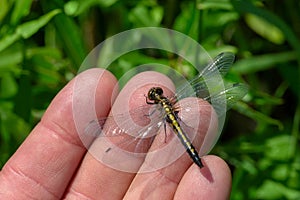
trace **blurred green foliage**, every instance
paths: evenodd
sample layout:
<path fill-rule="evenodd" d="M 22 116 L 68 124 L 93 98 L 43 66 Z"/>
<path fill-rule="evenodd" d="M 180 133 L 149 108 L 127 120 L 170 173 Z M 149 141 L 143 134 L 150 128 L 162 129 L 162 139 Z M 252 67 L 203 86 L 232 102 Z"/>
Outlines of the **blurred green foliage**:
<path fill-rule="evenodd" d="M 234 107 L 234 111 L 229 113 L 226 128 L 213 152 L 226 160 L 232 168 L 233 182 L 231 199 L 300 199 L 300 157 L 299 140 L 300 106 L 300 4 L 297 0 L 285 1 L 267 0 L 170 0 L 162 1 L 156 0 L 124 1 L 112 0 L 54 0 L 50 1 L 14 0 L 0 0 L 0 154 L 1 167 L 18 147 L 41 117 L 51 100 L 66 83 L 75 76 L 82 61 L 91 49 L 110 36 L 132 28 L 154 26 L 170 28 L 181 32 L 197 40 L 213 56 L 223 51 L 233 51 L 237 56 L 237 60 L 228 76 L 229 79 L 245 82 L 250 86 L 249 94 Z M 114 73 L 119 76 L 137 64 L 148 61 L 172 64 L 185 72 L 184 62 L 179 62 L 177 57 L 156 57 L 146 52 L 134 52 L 118 60 L 118 71 Z"/>

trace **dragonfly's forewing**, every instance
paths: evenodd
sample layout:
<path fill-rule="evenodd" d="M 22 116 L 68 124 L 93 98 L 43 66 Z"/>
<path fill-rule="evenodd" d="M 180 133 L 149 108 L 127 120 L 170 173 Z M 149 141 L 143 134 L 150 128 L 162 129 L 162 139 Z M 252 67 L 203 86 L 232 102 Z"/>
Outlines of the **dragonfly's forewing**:
<path fill-rule="evenodd" d="M 234 61 L 235 55 L 229 52 L 225 52 L 220 54 L 210 63 L 194 78 L 187 84 L 181 87 L 178 91 L 176 95 L 177 98 L 180 99 L 192 96 L 195 96 L 201 98 L 210 102 L 213 101 L 213 106 L 217 111 L 218 114 L 221 115 L 233 106 L 234 103 L 242 99 L 248 91 L 246 86 L 242 84 L 231 84 L 225 82 L 224 80 L 220 81 L 220 77 L 218 77 L 219 74 L 222 78 L 226 75 Z M 213 87 L 208 88 L 207 82 L 213 83 Z"/>

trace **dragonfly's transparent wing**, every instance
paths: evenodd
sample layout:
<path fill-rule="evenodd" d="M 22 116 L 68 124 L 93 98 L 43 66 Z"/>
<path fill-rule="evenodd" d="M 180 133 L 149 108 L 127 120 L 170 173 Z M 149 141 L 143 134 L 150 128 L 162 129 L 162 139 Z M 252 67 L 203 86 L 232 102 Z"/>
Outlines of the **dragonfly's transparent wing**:
<path fill-rule="evenodd" d="M 93 135 L 93 139 L 87 147 L 89 152 L 95 159 L 114 169 L 130 172 L 137 172 L 145 157 L 152 153 L 152 150 L 149 151 L 153 141 L 157 134 L 159 129 L 163 123 L 162 117 L 163 117 L 162 113 L 156 105 L 152 105 L 153 109 L 151 108 L 145 115 L 144 106 L 135 109 L 128 114 L 123 113 L 111 115 L 110 117 L 95 120 L 89 123 L 85 130 L 86 137 L 90 139 L 89 135 Z M 157 111 L 155 113 L 151 110 Z"/>
<path fill-rule="evenodd" d="M 246 94 L 248 90 L 244 84 L 238 83 L 228 83 L 224 80 L 220 82 L 216 76 L 219 74 L 221 77 L 225 76 L 234 61 L 234 54 L 229 52 L 225 52 L 220 54 L 209 64 L 194 78 L 189 82 L 189 86 L 185 85 L 181 87 L 176 95 L 177 99 L 180 99 L 191 96 L 195 96 L 201 98 L 210 102 L 213 101 L 213 106 L 219 115 L 222 115 L 227 110 L 231 108 L 235 103 L 243 98 Z M 210 82 L 214 84 L 214 87 L 210 87 L 209 90 L 206 82 Z"/>
<path fill-rule="evenodd" d="M 210 63 L 194 78 L 184 85 L 179 88 L 176 95 L 177 99 L 180 99 L 192 96 L 196 96 L 200 98 L 205 98 L 203 97 L 209 96 L 209 91 L 205 82 L 210 81 L 214 81 L 211 79 L 216 79 L 216 74 L 220 74 L 222 77 L 228 72 L 230 67 L 234 61 L 235 57 L 233 53 L 227 52 L 225 52 L 220 54 Z M 218 82 L 220 81 L 216 80 L 216 84 L 220 83 Z"/>
<path fill-rule="evenodd" d="M 213 100 L 214 98 L 214 109 L 219 113 L 218 111 L 224 110 L 224 107 L 226 107 L 226 111 L 227 110 L 231 109 L 236 102 L 240 100 L 246 95 L 248 91 L 248 87 L 244 84 L 240 83 L 226 83 L 224 92 L 222 91 L 215 93 L 209 95 L 209 96 L 202 98 L 205 100 L 210 102 L 212 98 Z M 226 101 L 224 102 L 223 100 L 224 96 L 222 95 L 225 95 Z M 220 113 L 222 114 L 224 114 L 224 113 Z"/>
<path fill-rule="evenodd" d="M 91 121 L 86 128 L 85 131 L 86 136 L 91 137 L 95 139 L 99 137 L 106 137 L 110 139 L 113 145 L 108 149 L 105 150 L 108 152 L 113 150 L 113 148 L 121 148 L 128 151 L 135 153 L 145 153 L 149 144 L 157 133 L 159 128 L 163 123 L 163 118 L 161 110 L 157 108 L 159 105 L 153 105 L 152 112 L 149 111 L 149 106 L 143 106 L 136 109 L 126 114 L 124 113 L 103 118 Z"/>
<path fill-rule="evenodd" d="M 229 71 L 229 69 L 233 63 L 235 58 L 234 54 L 230 52 L 222 52 L 224 53 L 220 53 L 211 63 L 206 66 L 202 72 L 200 72 L 199 76 L 203 76 L 206 75 L 207 77 L 213 75 L 216 70 L 218 70 L 222 77 L 223 76 Z"/>

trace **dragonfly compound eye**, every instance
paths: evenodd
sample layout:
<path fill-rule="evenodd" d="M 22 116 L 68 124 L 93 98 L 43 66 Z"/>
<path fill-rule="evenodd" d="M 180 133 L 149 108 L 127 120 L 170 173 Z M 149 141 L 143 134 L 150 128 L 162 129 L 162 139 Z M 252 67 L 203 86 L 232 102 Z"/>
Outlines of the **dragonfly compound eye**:
<path fill-rule="evenodd" d="M 148 93 L 148 98 L 151 100 L 157 100 L 158 96 L 161 96 L 163 94 L 163 90 L 159 87 L 154 87 L 150 89 Z"/>
<path fill-rule="evenodd" d="M 154 87 L 150 89 L 148 93 L 148 98 L 151 100 L 155 100 L 156 98 L 155 97 L 156 91 L 156 87 L 155 89 Z"/>
<path fill-rule="evenodd" d="M 163 92 L 162 88 L 158 87 L 155 88 L 156 91 L 155 91 L 157 95 L 161 96 L 163 93 Z"/>

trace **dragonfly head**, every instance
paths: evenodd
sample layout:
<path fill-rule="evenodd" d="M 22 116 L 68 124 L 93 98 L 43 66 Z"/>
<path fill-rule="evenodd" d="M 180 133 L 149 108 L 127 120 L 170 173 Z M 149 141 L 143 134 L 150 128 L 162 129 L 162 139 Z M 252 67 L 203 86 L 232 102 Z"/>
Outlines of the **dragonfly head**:
<path fill-rule="evenodd" d="M 162 88 L 158 87 L 154 87 L 150 89 L 148 93 L 148 96 L 149 100 L 153 100 L 156 101 L 163 93 L 163 92 Z"/>

